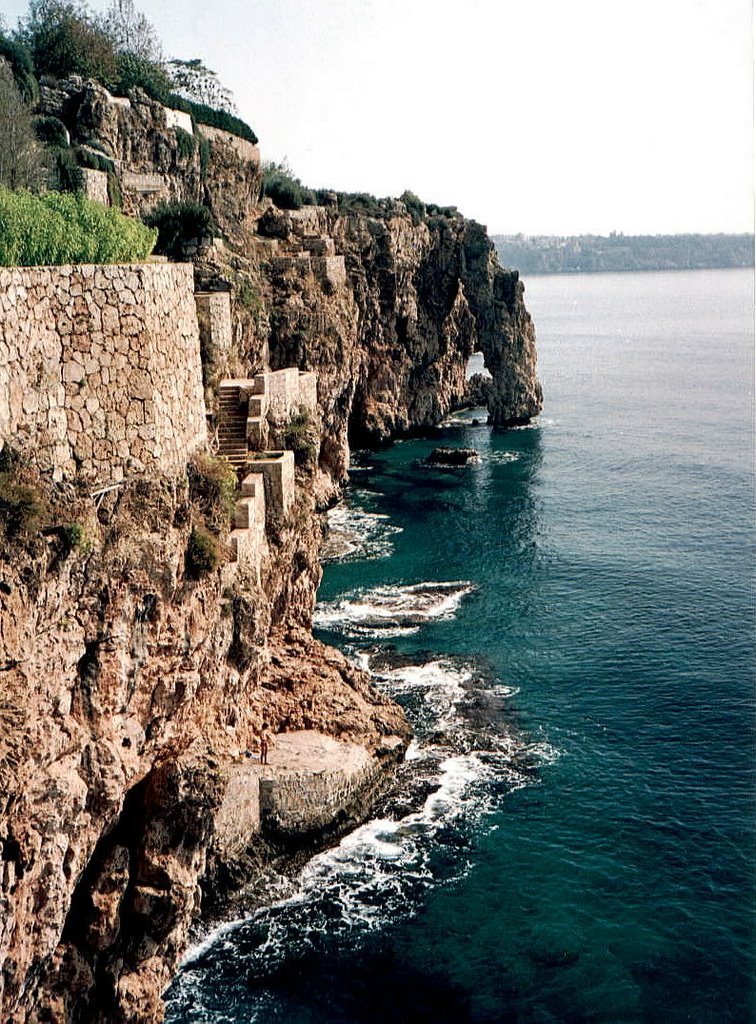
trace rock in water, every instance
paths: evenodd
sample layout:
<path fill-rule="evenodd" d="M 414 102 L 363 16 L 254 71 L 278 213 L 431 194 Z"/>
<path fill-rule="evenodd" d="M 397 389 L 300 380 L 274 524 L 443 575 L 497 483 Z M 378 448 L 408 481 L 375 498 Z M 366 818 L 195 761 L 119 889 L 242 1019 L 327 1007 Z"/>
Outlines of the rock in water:
<path fill-rule="evenodd" d="M 480 463 L 480 456 L 476 449 L 439 447 L 434 449 L 427 458 L 427 463 L 431 465 L 452 466 L 460 466 Z"/>

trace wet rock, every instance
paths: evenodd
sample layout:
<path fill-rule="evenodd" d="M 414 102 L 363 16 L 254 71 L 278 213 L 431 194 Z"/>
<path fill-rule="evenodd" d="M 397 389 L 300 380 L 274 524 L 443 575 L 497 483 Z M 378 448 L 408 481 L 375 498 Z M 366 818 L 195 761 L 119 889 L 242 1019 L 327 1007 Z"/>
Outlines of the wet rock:
<path fill-rule="evenodd" d="M 480 456 L 476 449 L 437 447 L 431 452 L 426 461 L 428 465 L 451 466 L 462 466 L 476 464 L 480 462 Z"/>

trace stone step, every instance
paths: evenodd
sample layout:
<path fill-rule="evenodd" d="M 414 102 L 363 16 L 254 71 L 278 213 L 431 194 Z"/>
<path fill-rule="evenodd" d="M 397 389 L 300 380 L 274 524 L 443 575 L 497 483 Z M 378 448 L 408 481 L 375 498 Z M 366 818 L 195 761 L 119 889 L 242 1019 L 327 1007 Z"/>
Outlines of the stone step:
<path fill-rule="evenodd" d="M 242 497 L 253 497 L 255 496 L 260 479 L 259 475 L 255 474 L 250 474 L 241 481 L 241 491 Z"/>
<path fill-rule="evenodd" d="M 236 504 L 234 512 L 234 526 L 238 529 L 249 529 L 253 522 L 254 518 L 254 496 L 244 497 Z"/>

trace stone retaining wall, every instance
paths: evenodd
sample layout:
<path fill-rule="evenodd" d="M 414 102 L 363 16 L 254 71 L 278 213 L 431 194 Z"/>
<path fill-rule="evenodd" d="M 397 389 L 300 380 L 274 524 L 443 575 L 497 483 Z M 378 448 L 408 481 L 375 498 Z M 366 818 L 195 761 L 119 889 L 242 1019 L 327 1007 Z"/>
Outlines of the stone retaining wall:
<path fill-rule="evenodd" d="M 207 440 L 198 329 L 194 302 L 192 266 L 180 264 L 137 264 L 131 265 L 0 268 L 0 444 L 7 438 L 24 450 L 40 469 L 59 481 L 81 472 L 97 483 L 120 480 L 126 470 L 157 463 L 164 473 L 180 472 L 193 450 Z"/>
<path fill-rule="evenodd" d="M 373 790 L 386 768 L 362 746 L 339 741 L 314 731 L 303 731 L 278 734 L 272 737 L 269 765 L 261 766 L 256 753 L 252 758 L 243 757 L 225 768 L 226 787 L 223 802 L 216 817 L 214 847 L 223 857 L 242 854 L 254 836 L 261 833 L 290 839 L 331 828 L 341 819 L 355 810 Z"/>
<path fill-rule="evenodd" d="M 262 453 L 247 463 L 247 468 L 250 474 L 262 474 L 264 480 L 266 511 L 271 516 L 288 513 L 294 501 L 295 493 L 295 467 L 293 450 L 285 450 Z"/>
<path fill-rule="evenodd" d="M 337 287 L 346 283 L 346 272 L 344 255 L 333 255 L 331 256 L 318 256 L 312 258 L 312 267 L 321 282 L 326 282 L 333 287 Z"/>
<path fill-rule="evenodd" d="M 198 132 L 212 143 L 223 145 L 232 149 L 238 158 L 259 167 L 261 161 L 259 147 L 245 139 L 213 126 L 198 124 Z"/>
<path fill-rule="evenodd" d="M 192 118 L 190 114 L 184 111 L 173 109 L 174 108 L 163 107 L 165 114 L 167 127 L 172 128 L 180 128 L 185 131 L 190 135 L 194 134 Z"/>

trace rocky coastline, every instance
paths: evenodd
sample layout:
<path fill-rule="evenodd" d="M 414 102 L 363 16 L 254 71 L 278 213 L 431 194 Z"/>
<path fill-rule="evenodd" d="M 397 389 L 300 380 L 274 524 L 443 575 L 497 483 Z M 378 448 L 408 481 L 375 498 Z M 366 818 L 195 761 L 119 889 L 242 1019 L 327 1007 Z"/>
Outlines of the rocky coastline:
<path fill-rule="evenodd" d="M 76 279 L 63 309 L 10 277 L 0 291 L 0 444 L 4 492 L 33 494 L 39 514 L 16 530 L 5 524 L 0 553 L 0 774 L 0 1007 L 9 1023 L 156 1024 L 164 1017 L 162 997 L 199 919 L 221 915 L 240 891 L 253 895 L 263 857 L 294 858 L 359 822 L 388 783 L 411 737 L 403 711 L 372 688 L 368 675 L 312 637 L 312 616 L 320 575 L 321 515 L 338 498 L 349 468 L 350 445 L 378 445 L 434 426 L 466 400 L 465 370 L 471 353 L 481 351 L 492 379 L 486 397 L 491 422 L 502 427 L 525 422 L 541 410 L 534 332 L 517 272 L 501 269 L 484 228 L 452 211 L 418 217 L 397 199 L 362 207 L 345 200 L 285 212 L 261 197 L 260 152 L 220 130 L 205 131 L 209 162 L 182 150 L 165 108 L 139 91 L 115 100 L 96 82 L 72 80 L 47 89 L 72 138 L 106 154 L 116 169 L 127 212 L 142 214 L 162 198 L 201 201 L 213 212 L 217 235 L 195 240 L 185 255 L 185 359 L 167 355 L 171 334 L 147 315 L 157 305 L 137 276 Z M 228 488 L 217 458 L 224 426 L 223 385 L 243 384 L 247 429 L 254 418 L 265 437 L 256 468 L 251 447 Z M 275 391 L 284 369 L 316 381 L 316 402 L 303 413 Z M 275 739 L 268 771 L 252 757 L 267 724 Z M 26 321 L 36 362 L 16 349 L 19 318 Z M 254 415 L 256 379 L 270 381 L 267 411 Z M 207 295 L 224 297 L 227 318 L 217 327 Z M 169 361 L 164 386 L 151 374 L 152 358 Z M 170 366 L 180 366 L 187 385 L 176 393 Z M 278 463 L 292 451 L 290 479 Z M 109 423 L 124 424 L 113 447 Z"/>

